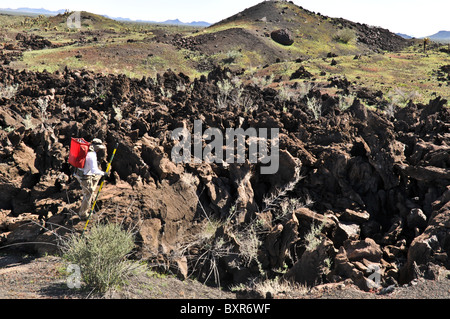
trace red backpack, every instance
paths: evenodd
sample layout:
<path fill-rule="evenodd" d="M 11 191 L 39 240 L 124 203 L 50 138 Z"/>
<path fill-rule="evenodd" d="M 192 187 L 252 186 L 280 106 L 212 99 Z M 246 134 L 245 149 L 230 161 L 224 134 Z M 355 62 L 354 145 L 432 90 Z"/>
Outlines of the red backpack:
<path fill-rule="evenodd" d="M 69 157 L 68 162 L 73 166 L 79 168 L 84 168 L 85 163 L 87 154 L 89 150 L 90 143 L 86 141 L 82 138 L 72 138 L 69 153 Z"/>

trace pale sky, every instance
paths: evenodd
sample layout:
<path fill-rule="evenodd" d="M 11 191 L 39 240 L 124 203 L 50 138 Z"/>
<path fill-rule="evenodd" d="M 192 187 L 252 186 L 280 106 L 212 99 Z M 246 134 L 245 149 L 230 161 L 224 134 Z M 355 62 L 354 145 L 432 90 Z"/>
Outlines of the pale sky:
<path fill-rule="evenodd" d="M 0 0 L 0 8 L 16 8 L 20 7 L 43 8 L 54 11 L 61 9 L 68 9 L 72 11 L 78 11 L 82 10 L 114 17 L 159 21 L 163 21 L 177 18 L 184 22 L 203 21 L 214 23 L 259 3 L 263 0 L 146 0 L 129 0 L 125 1 L 113 0 L 70 0 Z M 430 35 L 442 30 L 450 31 L 450 0 L 314 0 L 293 0 L 294 3 L 306 9 L 332 17 L 341 17 L 353 21 L 382 27 L 394 32 L 404 33 L 417 37 L 422 37 Z"/>

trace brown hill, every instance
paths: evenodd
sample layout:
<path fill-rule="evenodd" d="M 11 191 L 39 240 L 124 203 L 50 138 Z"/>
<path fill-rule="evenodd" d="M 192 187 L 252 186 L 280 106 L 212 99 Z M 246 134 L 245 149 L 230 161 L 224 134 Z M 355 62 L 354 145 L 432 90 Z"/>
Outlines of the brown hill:
<path fill-rule="evenodd" d="M 216 34 L 214 42 L 202 41 L 200 47 L 206 50 L 218 52 L 233 45 L 247 51 L 256 44 L 255 50 L 263 55 L 264 50 L 274 51 L 276 57 L 282 58 L 288 56 L 292 57 L 296 55 L 317 56 L 325 55 L 331 51 L 337 54 L 355 54 L 370 51 L 399 50 L 410 44 L 407 40 L 385 29 L 352 22 L 344 19 L 331 18 L 310 11 L 298 6 L 291 2 L 279 1 L 264 1 L 217 23 L 207 28 L 197 36 L 203 39 L 204 34 Z M 281 45 L 275 41 L 272 33 L 278 30 L 286 30 L 292 38 L 292 45 Z M 234 29 L 240 29 L 252 35 L 253 40 L 247 37 L 245 42 L 230 31 Z M 260 43 L 264 43 L 264 49 L 261 48 Z"/>

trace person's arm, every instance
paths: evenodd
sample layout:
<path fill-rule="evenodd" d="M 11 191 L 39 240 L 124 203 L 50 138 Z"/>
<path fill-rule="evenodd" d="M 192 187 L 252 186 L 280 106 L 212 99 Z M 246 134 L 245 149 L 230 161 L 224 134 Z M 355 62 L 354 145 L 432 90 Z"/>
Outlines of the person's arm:
<path fill-rule="evenodd" d="M 105 172 L 104 172 L 98 168 L 97 160 L 97 156 L 95 152 L 88 152 L 86 159 L 84 170 L 86 175 L 87 174 L 101 175 L 105 176 Z"/>

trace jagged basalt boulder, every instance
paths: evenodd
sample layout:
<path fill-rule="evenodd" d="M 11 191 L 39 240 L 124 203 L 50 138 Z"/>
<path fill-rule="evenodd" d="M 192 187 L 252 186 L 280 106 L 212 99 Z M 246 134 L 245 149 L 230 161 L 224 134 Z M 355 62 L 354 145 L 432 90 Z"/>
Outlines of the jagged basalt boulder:
<path fill-rule="evenodd" d="M 277 29 L 279 30 L 272 31 L 270 35 L 273 41 L 274 41 L 285 46 L 289 46 L 293 44 L 294 43 L 294 39 L 291 32 L 287 29 Z"/>
<path fill-rule="evenodd" d="M 313 75 L 308 71 L 303 67 L 305 66 L 301 66 L 300 68 L 295 71 L 295 72 L 291 74 L 290 79 L 290 80 L 299 79 L 309 79 L 313 77 Z"/>
<path fill-rule="evenodd" d="M 373 269 L 380 269 L 381 284 L 404 283 L 421 276 L 436 277 L 439 266 L 449 269 L 449 153 L 450 139 L 448 133 L 450 114 L 445 100 L 437 98 L 426 104 L 409 104 L 390 117 L 366 107 L 357 99 L 344 111 L 338 109 L 338 99 L 314 90 L 308 92 L 308 99 L 315 97 L 323 111 L 319 119 L 314 119 L 304 100 L 288 103 L 281 102 L 274 88 L 261 88 L 254 85 L 243 87 L 243 93 L 258 105 L 258 110 L 250 111 L 231 105 L 225 109 L 217 109 L 218 81 L 234 79 L 232 70 L 217 68 L 208 75 L 192 81 L 184 75 L 171 72 L 157 76 L 156 81 L 70 70 L 40 73 L 2 68 L 0 72 L 0 83 L 19 84 L 15 98 L 1 100 L 0 119 L 0 129 L 0 246 L 41 241 L 50 247 L 57 242 L 55 234 L 64 234 L 65 228 L 80 233 L 84 225 L 76 215 L 81 199 L 81 189 L 67 160 L 71 137 L 100 138 L 107 144 L 107 150 L 99 155 L 100 167 L 105 170 L 115 144 L 119 143 L 110 174 L 98 200 L 96 217 L 102 222 L 121 221 L 124 227 L 138 227 L 135 256 L 161 264 L 167 263 L 166 269 L 180 269 L 180 278 L 195 271 L 206 279 L 216 261 L 221 283 L 243 282 L 264 272 L 276 276 L 279 269 L 287 266 L 291 279 L 309 284 L 316 282 L 336 282 L 349 279 L 366 291 L 373 287 Z M 279 130 L 278 174 L 261 175 L 261 163 L 175 163 L 170 154 L 175 142 L 170 131 L 184 126 L 192 132 L 194 120 L 203 121 L 203 129 L 217 128 L 223 132 L 228 128 L 275 128 Z M 213 221 L 231 224 L 229 229 L 214 233 L 208 245 L 185 251 L 186 243 L 197 243 L 204 230 L 199 226 Z M 246 251 L 239 233 L 253 228 L 258 230 L 253 242 L 257 244 L 251 256 L 242 256 Z M 322 243 L 317 250 L 308 251 L 304 239 L 312 228 L 320 226 Z M 330 83 L 344 92 L 353 85 L 344 78 L 330 78 Z M 215 260 L 197 260 L 214 254 L 206 249 L 227 247 L 226 254 Z M 42 245 L 29 244 L 15 247 L 45 253 Z M 39 99 L 47 100 L 46 117 L 37 109 Z M 107 96 L 97 96 L 93 89 L 94 82 Z M 182 84 L 189 85 L 189 89 L 175 93 Z M 37 222 L 27 226 L 21 223 L 27 219 Z M 200 264 L 205 267 L 202 272 L 194 268 Z"/>
<path fill-rule="evenodd" d="M 335 251 L 334 253 L 333 243 L 328 239 L 323 239 L 318 246 L 311 250 L 306 250 L 294 266 L 285 274 L 284 279 L 303 284 L 311 287 L 312 285 L 322 284 L 324 279 L 330 271 L 326 262 L 334 259 Z"/>

